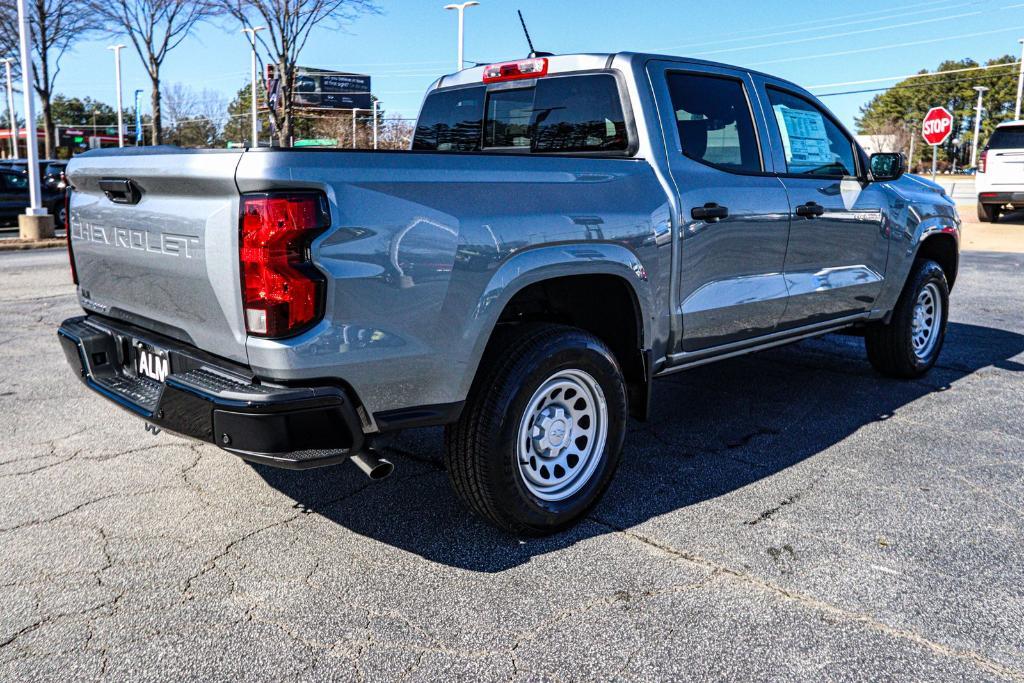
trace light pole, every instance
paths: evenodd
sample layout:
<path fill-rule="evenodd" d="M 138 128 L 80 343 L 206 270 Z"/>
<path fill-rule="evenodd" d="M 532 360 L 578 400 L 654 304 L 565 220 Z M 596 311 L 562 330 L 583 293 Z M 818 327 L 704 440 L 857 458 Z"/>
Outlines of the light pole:
<path fill-rule="evenodd" d="M 373 130 L 373 149 L 378 149 L 378 108 L 379 104 L 377 99 L 375 97 L 372 102 Z"/>
<path fill-rule="evenodd" d="M 1024 39 L 1019 39 L 1022 49 L 1021 63 L 1019 67 L 1018 79 L 1014 120 L 1020 120 L 1022 101 L 1022 93 L 1024 93 Z"/>
<path fill-rule="evenodd" d="M 978 98 L 976 108 L 976 113 L 974 125 L 974 134 L 972 144 L 971 166 L 976 168 L 978 144 L 980 132 L 980 123 L 982 108 L 982 103 L 983 95 L 989 88 L 982 86 L 973 86 L 978 93 Z"/>
<path fill-rule="evenodd" d="M 123 110 L 121 76 L 121 69 L 120 50 L 126 46 L 122 44 L 108 46 L 108 49 L 114 51 L 115 61 L 115 71 L 117 112 L 118 134 L 118 143 L 119 147 L 124 147 Z"/>
<path fill-rule="evenodd" d="M 16 121 L 14 109 L 14 102 L 11 67 L 12 58 L 4 58 L 6 77 L 6 84 L 7 104 L 10 127 L 12 159 L 19 159 L 18 138 L 18 127 Z"/>
<path fill-rule="evenodd" d="M 457 70 L 462 70 L 464 65 L 464 15 L 466 8 L 480 4 L 475 0 L 471 0 L 458 4 L 450 4 L 445 6 L 444 9 L 449 10 L 458 10 L 458 45 Z"/>
<path fill-rule="evenodd" d="M 46 210 L 41 204 L 41 193 L 38 158 L 38 137 L 36 125 L 33 78 L 32 47 L 32 36 L 27 13 L 26 0 L 18 0 L 17 7 L 18 12 L 20 53 L 25 119 L 27 131 L 27 166 L 30 204 L 23 217 L 19 217 L 19 233 L 22 238 L 36 239 L 53 236 L 53 223 Z"/>
<path fill-rule="evenodd" d="M 252 133 L 251 144 L 254 148 L 259 146 L 258 129 L 257 104 L 257 66 L 256 33 L 267 28 L 262 26 L 250 28 L 242 28 L 241 32 L 246 33 L 249 37 L 251 45 L 251 119 Z"/>

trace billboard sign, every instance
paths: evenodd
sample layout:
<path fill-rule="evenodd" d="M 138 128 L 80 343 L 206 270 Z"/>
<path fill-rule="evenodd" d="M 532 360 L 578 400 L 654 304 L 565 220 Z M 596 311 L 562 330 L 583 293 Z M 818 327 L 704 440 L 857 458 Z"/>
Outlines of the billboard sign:
<path fill-rule="evenodd" d="M 305 67 L 297 67 L 295 77 L 295 87 L 292 101 L 296 107 L 305 108 L 338 109 L 372 109 L 371 88 L 371 77 L 367 75 L 322 70 Z"/>

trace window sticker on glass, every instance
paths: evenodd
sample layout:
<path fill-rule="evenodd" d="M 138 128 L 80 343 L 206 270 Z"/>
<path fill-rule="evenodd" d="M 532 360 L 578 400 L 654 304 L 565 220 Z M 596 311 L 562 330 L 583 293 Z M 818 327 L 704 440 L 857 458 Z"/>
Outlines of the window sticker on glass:
<path fill-rule="evenodd" d="M 831 151 L 829 138 L 822 113 L 815 111 L 793 109 L 783 105 L 775 105 L 774 109 L 779 125 L 787 160 L 797 165 L 813 164 L 818 165 L 830 164 L 835 160 Z"/>

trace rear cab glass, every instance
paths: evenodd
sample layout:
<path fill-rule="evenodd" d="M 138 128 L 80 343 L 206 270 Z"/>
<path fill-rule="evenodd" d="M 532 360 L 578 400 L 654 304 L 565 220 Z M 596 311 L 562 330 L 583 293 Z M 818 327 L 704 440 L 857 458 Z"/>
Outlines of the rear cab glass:
<path fill-rule="evenodd" d="M 627 155 L 630 146 L 627 125 L 617 80 L 611 73 L 568 76 L 552 76 L 498 87 L 481 85 L 433 92 L 425 100 L 413 140 L 412 150 L 443 152 L 503 151 L 544 154 L 589 153 Z"/>
<path fill-rule="evenodd" d="M 1024 149 L 1024 125 L 1019 125 L 1015 126 L 1005 126 L 997 128 L 992 135 L 987 146 L 988 149 Z"/>

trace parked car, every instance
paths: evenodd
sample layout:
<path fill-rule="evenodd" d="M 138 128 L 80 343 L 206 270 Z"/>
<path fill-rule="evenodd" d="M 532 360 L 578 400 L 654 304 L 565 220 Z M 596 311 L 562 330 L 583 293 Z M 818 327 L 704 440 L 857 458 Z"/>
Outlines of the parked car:
<path fill-rule="evenodd" d="M 0 162 L 0 168 L 4 168 L 21 171 L 23 173 L 27 173 L 27 160 L 23 159 L 7 159 Z M 48 160 L 42 159 L 37 161 L 41 180 L 46 174 L 48 166 L 52 164 L 66 164 L 66 162 L 54 160 Z"/>
<path fill-rule="evenodd" d="M 30 203 L 29 183 L 27 175 L 22 171 L 6 168 L 0 168 L 0 220 L 7 224 L 16 223 L 18 215 L 23 214 Z M 66 214 L 65 199 L 65 193 L 64 189 L 49 188 L 44 185 L 41 189 L 41 203 L 53 217 L 57 227 L 63 227 Z"/>
<path fill-rule="evenodd" d="M 67 161 L 54 161 L 46 164 L 41 176 L 41 183 L 54 190 L 64 190 L 67 185 L 62 185 L 64 178 L 64 173 L 67 165 Z"/>
<path fill-rule="evenodd" d="M 478 514 L 516 535 L 549 533 L 577 521 L 600 498 L 619 463 L 628 417 L 648 418 L 653 379 L 726 358 L 840 330 L 864 335 L 868 360 L 884 375 L 915 379 L 931 369 L 943 345 L 951 289 L 957 278 L 960 221 L 953 202 L 939 186 L 906 176 L 902 154 L 865 154 L 831 112 L 804 88 L 766 74 L 714 63 L 667 56 L 624 53 L 540 57 L 468 69 L 436 80 L 424 100 L 410 152 L 265 149 L 202 151 L 171 148 L 94 150 L 69 163 L 71 265 L 84 315 L 66 320 L 57 332 L 76 375 L 95 391 L 156 427 L 204 440 L 253 462 L 304 469 L 352 459 L 373 478 L 391 471 L 379 450 L 400 429 L 444 424 L 447 471 L 457 493 Z"/>
<path fill-rule="evenodd" d="M 1004 211 L 1012 207 L 1019 208 L 1024 207 L 1024 121 L 1011 121 L 998 125 L 980 155 L 975 176 L 975 184 L 978 195 L 977 204 L 977 217 L 980 222 L 996 222 Z"/>

